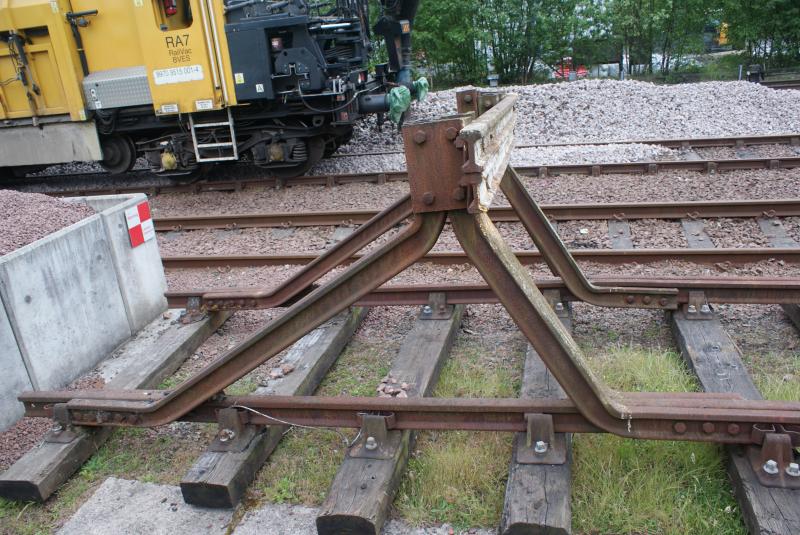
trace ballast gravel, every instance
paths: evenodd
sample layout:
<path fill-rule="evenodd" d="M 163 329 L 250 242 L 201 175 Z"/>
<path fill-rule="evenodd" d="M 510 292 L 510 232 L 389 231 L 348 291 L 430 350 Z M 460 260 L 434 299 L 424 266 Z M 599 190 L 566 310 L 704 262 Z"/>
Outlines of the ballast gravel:
<path fill-rule="evenodd" d="M 500 89 L 520 95 L 517 104 L 518 119 L 515 134 L 517 144 L 571 143 L 680 138 L 715 137 L 747 134 L 754 135 L 781 134 L 800 131 L 800 100 L 795 91 L 778 91 L 748 82 L 709 82 L 693 84 L 661 85 L 638 81 L 582 80 L 577 82 L 523 86 L 507 86 Z M 351 142 L 340 150 L 344 152 L 362 152 L 402 148 L 402 142 L 391 127 L 377 133 L 372 119 L 359 124 Z M 455 112 L 455 93 L 462 88 L 432 92 L 424 102 L 414 104 L 410 120 L 428 120 Z"/>
<path fill-rule="evenodd" d="M 89 205 L 68 203 L 59 199 L 41 194 L 25 193 L 9 190 L 0 190 L 0 228 L 4 229 L 0 235 L 0 256 L 7 254 L 19 248 L 34 242 L 96 213 Z"/>

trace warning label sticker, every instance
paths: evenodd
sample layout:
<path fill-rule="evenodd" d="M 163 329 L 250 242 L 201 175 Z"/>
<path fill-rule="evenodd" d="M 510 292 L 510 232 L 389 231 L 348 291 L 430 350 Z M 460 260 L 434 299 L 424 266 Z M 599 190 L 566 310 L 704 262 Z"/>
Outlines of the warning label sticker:
<path fill-rule="evenodd" d="M 204 76 L 202 65 L 190 65 L 165 69 L 155 70 L 153 72 L 154 83 L 157 85 L 162 85 L 180 83 L 203 80 Z"/>

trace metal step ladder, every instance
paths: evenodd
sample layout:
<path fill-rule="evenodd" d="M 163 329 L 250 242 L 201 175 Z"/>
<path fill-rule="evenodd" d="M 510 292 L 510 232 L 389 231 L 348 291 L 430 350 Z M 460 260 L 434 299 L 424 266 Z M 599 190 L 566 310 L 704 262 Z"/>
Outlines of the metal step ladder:
<path fill-rule="evenodd" d="M 189 118 L 191 133 L 195 151 L 196 161 L 200 163 L 238 160 L 238 152 L 233 119 L 231 109 L 227 107 L 227 121 L 214 122 L 208 123 L 195 123 L 193 115 L 189 113 Z M 222 126 L 228 126 L 230 140 L 219 140 L 215 142 L 205 143 L 198 143 L 198 130 L 221 127 Z"/>

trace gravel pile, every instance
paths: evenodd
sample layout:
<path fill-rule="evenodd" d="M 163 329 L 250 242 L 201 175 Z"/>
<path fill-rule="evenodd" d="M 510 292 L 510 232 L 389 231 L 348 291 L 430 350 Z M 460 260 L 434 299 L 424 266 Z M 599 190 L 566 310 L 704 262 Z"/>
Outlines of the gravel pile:
<path fill-rule="evenodd" d="M 75 223 L 94 214 L 94 210 L 87 205 L 67 203 L 55 198 L 40 194 L 22 193 L 9 190 L 0 190 L 0 227 L 3 231 L 0 235 L 0 256 L 4 255 Z"/>
<path fill-rule="evenodd" d="M 554 143 L 666 138 L 705 137 L 745 134 L 776 134 L 798 131 L 800 127 L 800 101 L 793 91 L 778 91 L 747 82 L 710 82 L 694 84 L 660 85 L 636 81 L 582 80 L 577 82 L 526 86 L 510 86 L 502 89 L 520 95 L 518 102 L 517 143 Z M 375 132 L 374 121 L 369 120 L 360 124 L 352 141 L 340 152 L 359 152 L 401 148 L 401 141 L 394 129 L 385 127 L 382 132 Z M 426 101 L 413 105 L 413 120 L 426 120 L 455 112 L 455 93 L 457 89 L 432 92 Z"/>

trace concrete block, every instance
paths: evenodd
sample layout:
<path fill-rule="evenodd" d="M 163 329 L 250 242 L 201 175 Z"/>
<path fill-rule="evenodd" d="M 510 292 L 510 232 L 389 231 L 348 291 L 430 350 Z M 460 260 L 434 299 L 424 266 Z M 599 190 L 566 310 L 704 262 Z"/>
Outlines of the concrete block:
<path fill-rule="evenodd" d="M 91 369 L 103 358 L 131 335 L 131 331 L 117 277 L 104 223 L 100 215 L 95 215 L 0 258 L 0 293 L 33 387 L 39 389 L 53 389 L 62 387 L 83 373 Z"/>
<path fill-rule="evenodd" d="M 84 202 L 99 212 L 105 225 L 123 298 L 132 333 L 144 328 L 154 317 L 168 309 L 164 294 L 168 288 L 160 257 L 157 240 L 153 239 L 135 248 L 131 248 L 125 217 L 125 210 L 148 200 L 145 194 L 132 194 L 70 198 L 71 202 Z"/>
<path fill-rule="evenodd" d="M 0 431 L 5 430 L 16 422 L 24 414 L 23 405 L 17 401 L 16 397 L 19 392 L 33 389 L 28 374 L 4 307 L 0 304 L 0 370 L 3 370 L 0 374 Z"/>
<path fill-rule="evenodd" d="M 119 479 L 111 477 L 106 480 L 57 533 L 61 535 L 154 534 L 172 535 L 177 534 L 225 534 L 234 512 L 200 508 L 187 505 L 183 502 L 179 487 L 170 486 Z"/>

